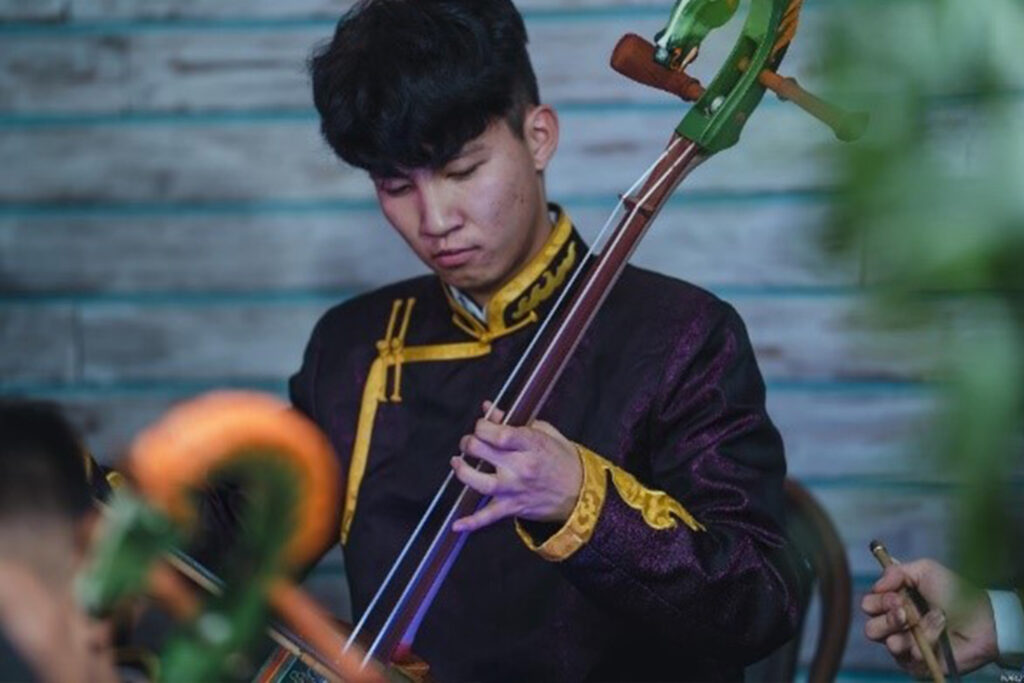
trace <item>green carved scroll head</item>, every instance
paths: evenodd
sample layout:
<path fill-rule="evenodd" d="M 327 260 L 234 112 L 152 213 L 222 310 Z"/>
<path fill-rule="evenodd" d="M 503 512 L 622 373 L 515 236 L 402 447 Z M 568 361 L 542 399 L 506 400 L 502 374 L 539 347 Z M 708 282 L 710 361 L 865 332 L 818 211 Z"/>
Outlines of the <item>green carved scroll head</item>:
<path fill-rule="evenodd" d="M 655 37 L 655 61 L 664 66 L 674 69 L 682 69 L 695 58 L 700 45 L 711 30 L 721 27 L 734 15 L 739 5 L 739 0 L 676 0 L 668 23 Z"/>

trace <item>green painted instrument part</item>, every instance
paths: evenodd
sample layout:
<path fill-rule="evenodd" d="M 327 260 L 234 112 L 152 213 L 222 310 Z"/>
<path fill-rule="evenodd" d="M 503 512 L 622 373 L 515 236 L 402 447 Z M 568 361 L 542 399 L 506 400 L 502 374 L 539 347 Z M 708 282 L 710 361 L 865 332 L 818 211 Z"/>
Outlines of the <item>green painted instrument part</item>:
<path fill-rule="evenodd" d="M 168 517 L 123 488 L 114 492 L 105 511 L 105 525 L 99 542 L 94 546 L 89 564 L 83 573 L 77 575 L 75 586 L 77 598 L 85 610 L 94 615 L 107 614 L 128 599 L 145 593 L 151 567 L 172 548 L 180 543 L 182 536 Z"/>
<path fill-rule="evenodd" d="M 271 584 L 284 574 L 284 549 L 294 530 L 296 521 L 291 511 L 297 509 L 298 482 L 292 469 L 277 456 L 252 452 L 238 457 L 217 472 L 217 477 L 240 483 L 245 495 L 245 507 L 241 534 L 229 550 L 230 562 L 223 563 L 224 592 L 207 600 L 201 614 L 191 622 L 183 625 L 163 650 L 161 657 L 161 679 L 167 683 L 234 678 L 252 666 L 244 654 L 262 633 L 269 616 L 267 597 Z"/>
<path fill-rule="evenodd" d="M 786 51 L 786 43 L 780 41 L 783 17 L 787 16 L 787 24 L 791 29 L 802 0 L 750 0 L 750 8 L 739 38 L 725 63 L 677 128 L 677 133 L 691 140 L 712 154 L 731 147 L 738 141 L 743 128 L 764 94 L 766 88 L 758 80 L 762 69 L 775 70 Z M 687 50 L 699 46 L 710 30 L 723 24 L 735 13 L 736 5 L 714 0 L 679 0 L 666 27 L 656 35 L 658 44 L 666 47 L 670 63 L 673 50 Z"/>
<path fill-rule="evenodd" d="M 735 13 L 739 5 L 739 0 L 676 0 L 666 27 L 655 36 L 655 61 L 669 68 L 675 68 L 677 60 L 687 56 L 693 49 L 698 47 L 709 32 L 727 23 Z"/>
<path fill-rule="evenodd" d="M 239 484 L 245 498 L 239 535 L 226 554 L 231 561 L 223 562 L 224 580 L 223 592 L 206 600 L 197 618 L 180 626 L 165 646 L 160 657 L 160 680 L 169 683 L 233 679 L 250 666 L 245 654 L 263 630 L 268 618 L 267 596 L 270 585 L 285 574 L 285 548 L 295 529 L 299 486 L 297 476 L 290 464 L 275 455 L 253 450 L 235 456 L 216 472 L 216 479 Z M 168 516 L 124 488 L 115 492 L 107 510 L 104 531 L 85 572 L 77 578 L 77 597 L 92 614 L 104 614 L 130 598 L 146 594 L 151 569 L 188 538 L 190 530 L 177 527 Z"/>

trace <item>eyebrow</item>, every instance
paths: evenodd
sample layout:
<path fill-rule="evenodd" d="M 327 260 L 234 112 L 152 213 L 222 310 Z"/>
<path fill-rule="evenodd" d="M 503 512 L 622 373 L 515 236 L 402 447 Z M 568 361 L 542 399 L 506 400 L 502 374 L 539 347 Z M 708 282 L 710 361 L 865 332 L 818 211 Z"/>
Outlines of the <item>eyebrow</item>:
<path fill-rule="evenodd" d="M 408 180 L 409 176 L 405 173 L 396 169 L 393 173 L 381 174 L 369 173 L 371 180 L 375 182 L 381 182 L 391 180 Z"/>
<path fill-rule="evenodd" d="M 477 142 L 473 143 L 469 143 L 458 152 L 451 160 L 452 161 L 484 151 L 488 148 L 482 143 Z"/>

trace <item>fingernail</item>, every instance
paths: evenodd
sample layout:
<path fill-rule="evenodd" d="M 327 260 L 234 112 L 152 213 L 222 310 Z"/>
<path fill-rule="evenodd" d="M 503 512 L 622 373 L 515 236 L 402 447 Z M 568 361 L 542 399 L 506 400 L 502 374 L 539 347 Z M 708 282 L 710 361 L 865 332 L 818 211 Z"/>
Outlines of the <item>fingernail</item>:
<path fill-rule="evenodd" d="M 946 617 L 945 612 L 940 610 L 936 615 L 935 619 L 937 626 L 940 630 L 944 629 L 946 624 Z"/>
<path fill-rule="evenodd" d="M 897 619 L 900 625 L 906 624 L 907 620 L 907 614 L 905 608 L 899 608 L 897 612 Z"/>

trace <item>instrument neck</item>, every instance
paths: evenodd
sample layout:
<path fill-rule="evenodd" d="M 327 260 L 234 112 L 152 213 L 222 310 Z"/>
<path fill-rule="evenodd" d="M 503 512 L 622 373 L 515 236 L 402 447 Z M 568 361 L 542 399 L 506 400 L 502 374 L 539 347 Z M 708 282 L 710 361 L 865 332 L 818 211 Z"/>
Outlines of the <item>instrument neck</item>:
<path fill-rule="evenodd" d="M 554 317 L 552 331 L 527 362 L 527 375 L 506 414 L 505 423 L 514 426 L 524 426 L 536 417 L 590 324 L 649 226 L 678 185 L 706 157 L 695 143 L 674 135 L 664 156 L 638 191 L 624 199 L 625 214 L 566 302 L 551 312 Z M 410 646 L 419 623 L 465 541 L 465 533 L 451 532 L 452 520 L 471 514 L 490 500 L 468 487 L 464 487 L 444 523 L 445 527 L 436 536 L 396 604 L 388 621 L 377 637 L 378 644 L 372 651 L 387 662 L 400 646 Z"/>

